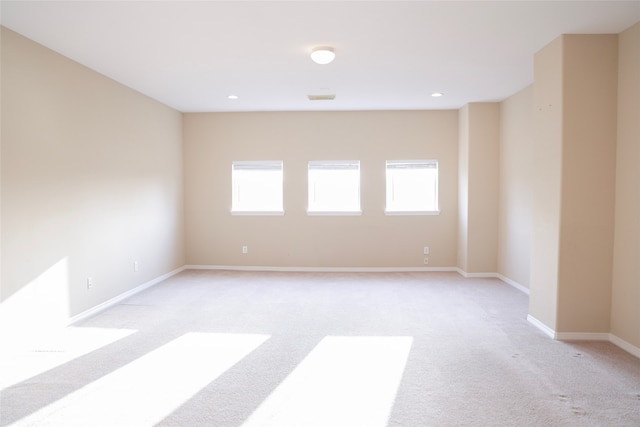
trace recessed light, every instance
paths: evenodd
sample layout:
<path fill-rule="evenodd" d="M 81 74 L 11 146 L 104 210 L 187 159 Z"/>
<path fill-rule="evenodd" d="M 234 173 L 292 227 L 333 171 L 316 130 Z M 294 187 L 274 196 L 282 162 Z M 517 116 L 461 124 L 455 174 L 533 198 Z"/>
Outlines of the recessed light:
<path fill-rule="evenodd" d="M 227 98 L 231 100 L 235 100 L 239 99 L 239 96 L 237 95 L 231 94 L 230 96 L 229 94 Z"/>
<path fill-rule="evenodd" d="M 433 97 L 442 97 L 443 95 L 443 93 L 439 92 L 435 92 L 430 95 Z"/>

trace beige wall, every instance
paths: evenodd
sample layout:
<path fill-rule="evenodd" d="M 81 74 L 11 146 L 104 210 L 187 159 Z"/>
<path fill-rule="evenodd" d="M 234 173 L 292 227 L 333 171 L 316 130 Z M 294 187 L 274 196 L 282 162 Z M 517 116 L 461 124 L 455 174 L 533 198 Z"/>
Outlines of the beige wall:
<path fill-rule="evenodd" d="M 557 308 L 560 214 L 561 194 L 560 187 L 562 168 L 562 63 L 563 47 L 562 38 L 558 38 L 536 53 L 534 60 L 534 148 L 532 160 L 534 170 L 541 171 L 533 182 L 532 191 L 532 228 L 529 314 L 550 328 L 555 330 L 557 319 Z"/>
<path fill-rule="evenodd" d="M 497 272 L 506 277 L 527 288 L 529 288 L 532 229 L 532 190 L 534 182 L 534 170 L 532 162 L 534 148 L 533 103 L 533 86 L 529 86 L 500 103 L 501 124 L 500 129 L 499 178 L 499 189 L 498 267 Z"/>
<path fill-rule="evenodd" d="M 497 269 L 498 193 L 498 166 L 499 144 L 500 112 L 498 103 L 471 103 L 469 107 L 469 156 L 468 187 L 468 238 L 467 273 L 495 273 Z"/>
<path fill-rule="evenodd" d="M 557 330 L 573 332 L 608 332 L 610 319 L 614 218 L 617 88 L 617 35 L 564 35 L 563 40 L 564 45 L 563 66 L 563 116 L 562 175 L 561 190 L 562 194 L 558 302 L 559 307 Z"/>
<path fill-rule="evenodd" d="M 619 52 L 618 99 L 616 192 L 614 260 L 613 271 L 611 330 L 613 334 L 640 349 L 640 22 L 619 35 Z"/>
<path fill-rule="evenodd" d="M 498 160 L 500 117 L 499 103 L 471 103 L 460 109 L 459 146 L 459 202 L 460 210 L 458 224 L 458 267 L 466 273 L 495 273 L 497 268 L 498 182 Z"/>
<path fill-rule="evenodd" d="M 454 267 L 456 263 L 458 112 L 454 111 L 334 112 L 184 114 L 187 246 L 188 264 L 207 265 L 293 267 L 423 267 L 423 246 L 430 246 L 429 267 Z M 440 216 L 388 216 L 384 215 L 385 197 L 385 162 L 389 159 L 438 159 L 439 165 Z M 341 160 L 361 160 L 361 196 L 362 216 L 307 216 L 307 161 L 312 160 Z M 231 162 L 235 160 L 258 160 L 263 159 L 284 160 L 284 216 L 230 216 L 231 188 Z M 240 248 L 247 245 L 250 253 L 243 255 Z"/>
<path fill-rule="evenodd" d="M 1 295 L 3 314 L 47 321 L 62 321 L 139 285 L 184 265 L 181 114 L 71 61 L 2 27 L 2 274 Z M 88 291 L 86 284 L 87 277 L 93 277 L 94 287 Z M 134 273 L 133 260 L 139 261 L 139 270 Z"/>
<path fill-rule="evenodd" d="M 458 214 L 457 237 L 457 267 L 463 271 L 468 271 L 468 232 L 469 210 L 468 202 L 469 198 L 469 144 L 470 140 L 469 129 L 470 124 L 469 121 L 469 103 L 459 110 L 458 149 Z"/>
<path fill-rule="evenodd" d="M 536 76 L 534 93 L 536 134 L 535 168 L 539 171 L 534 189 L 534 234 L 532 250 L 530 313 L 556 332 L 588 333 L 608 332 L 610 315 L 614 212 L 617 66 L 617 35 L 563 35 L 536 55 Z"/>

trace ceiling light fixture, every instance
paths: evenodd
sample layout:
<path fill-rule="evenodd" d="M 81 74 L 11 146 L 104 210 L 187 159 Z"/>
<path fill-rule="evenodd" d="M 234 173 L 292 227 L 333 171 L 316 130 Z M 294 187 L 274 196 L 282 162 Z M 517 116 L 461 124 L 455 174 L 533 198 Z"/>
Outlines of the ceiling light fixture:
<path fill-rule="evenodd" d="M 443 95 L 443 93 L 439 92 L 435 92 L 430 95 L 433 97 L 442 97 Z"/>
<path fill-rule="evenodd" d="M 322 47 L 317 47 L 312 50 L 311 54 L 311 58 L 315 63 L 323 65 L 328 64 L 333 61 L 335 57 L 335 53 L 333 47 L 324 46 L 320 46 Z"/>
<path fill-rule="evenodd" d="M 231 100 L 235 100 L 239 99 L 239 96 L 235 95 L 236 94 L 231 94 L 230 96 L 229 94 L 227 98 Z"/>

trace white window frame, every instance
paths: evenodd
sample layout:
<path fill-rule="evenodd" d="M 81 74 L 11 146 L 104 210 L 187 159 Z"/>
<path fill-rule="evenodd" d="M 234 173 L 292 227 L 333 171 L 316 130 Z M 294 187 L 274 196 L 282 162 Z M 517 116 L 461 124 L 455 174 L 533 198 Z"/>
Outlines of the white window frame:
<path fill-rule="evenodd" d="M 360 188 L 360 161 L 356 160 L 343 160 L 329 161 L 309 161 L 307 177 L 308 179 L 308 200 L 307 215 L 361 215 Z M 343 186 L 342 188 L 333 190 L 344 190 L 345 196 L 348 196 L 347 192 L 355 193 L 354 197 L 356 198 L 350 206 L 343 208 L 337 205 L 329 206 L 329 208 L 323 208 L 322 202 L 318 200 L 319 194 L 319 185 L 325 186 L 319 179 L 318 172 L 323 170 L 340 172 L 341 170 L 348 171 L 354 171 L 357 175 L 357 182 L 352 183 L 355 187 Z M 327 183 L 326 187 L 331 187 L 332 183 Z M 323 192 L 330 188 L 324 188 Z"/>
<path fill-rule="evenodd" d="M 284 201 L 283 188 L 284 178 L 283 161 L 267 160 L 269 161 L 232 161 L 232 200 L 231 215 L 284 215 Z M 240 177 L 236 172 L 240 172 L 244 170 L 249 171 L 253 170 L 258 171 L 266 171 L 280 172 L 279 182 L 272 182 L 271 188 L 276 194 L 276 201 L 272 204 L 264 204 L 261 206 L 251 206 L 251 204 L 243 202 L 241 195 L 243 192 L 241 187 L 251 184 Z M 264 190 L 269 188 L 269 180 L 263 180 L 258 185 L 267 185 L 261 189 Z"/>
<path fill-rule="evenodd" d="M 387 160 L 385 169 L 386 181 L 386 197 L 385 214 L 390 215 L 440 215 L 439 204 L 438 183 L 439 173 L 437 160 Z M 408 207 L 401 199 L 396 200 L 395 195 L 398 190 L 397 188 L 399 176 L 393 174 L 393 170 L 410 170 L 412 169 L 416 170 L 423 169 L 431 169 L 435 170 L 435 177 L 430 179 L 426 176 L 425 186 L 434 186 L 423 193 L 425 200 L 425 204 L 415 208 Z M 433 209 L 427 209 L 431 203 L 426 201 L 431 196 L 433 197 L 432 204 Z M 402 198 L 406 201 L 406 196 Z"/>

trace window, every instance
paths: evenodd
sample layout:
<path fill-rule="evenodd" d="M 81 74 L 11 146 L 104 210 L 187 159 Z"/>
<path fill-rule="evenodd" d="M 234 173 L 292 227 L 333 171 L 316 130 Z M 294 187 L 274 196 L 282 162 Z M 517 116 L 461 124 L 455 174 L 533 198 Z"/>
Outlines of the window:
<path fill-rule="evenodd" d="M 438 214 L 438 162 L 434 160 L 415 160 L 403 161 L 395 160 L 386 162 L 386 213 L 391 214 Z"/>
<path fill-rule="evenodd" d="M 313 214 L 360 214 L 360 161 L 310 161 L 308 165 L 308 213 Z"/>
<path fill-rule="evenodd" d="M 232 214 L 283 214 L 283 161 L 233 161 L 232 166 Z"/>

